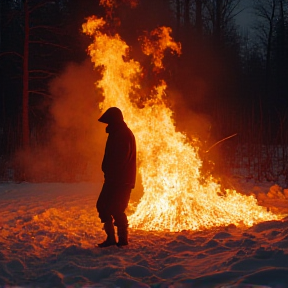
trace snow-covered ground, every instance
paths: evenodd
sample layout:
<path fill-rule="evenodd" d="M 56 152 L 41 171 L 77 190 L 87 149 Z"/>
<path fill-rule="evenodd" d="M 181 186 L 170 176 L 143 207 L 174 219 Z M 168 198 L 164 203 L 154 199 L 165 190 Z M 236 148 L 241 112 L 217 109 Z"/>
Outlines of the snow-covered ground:
<path fill-rule="evenodd" d="M 102 242 L 105 236 L 95 208 L 96 201 L 102 184 L 90 183 L 42 183 L 38 184 L 28 183 L 1 183 L 0 188 L 0 287 L 156 287 L 162 288 L 191 287 L 203 288 L 226 287 L 263 287 L 288 288 L 288 218 L 278 221 L 264 222 L 250 228 L 237 228 L 233 225 L 221 228 L 216 228 L 205 231 L 183 231 L 178 233 L 160 232 L 149 232 L 130 229 L 130 244 L 124 248 L 110 247 L 103 249 L 97 247 L 96 243 Z M 288 213 L 287 191 L 278 186 L 274 186 L 270 189 L 271 184 L 258 185 L 247 183 L 242 188 L 242 192 L 254 193 L 261 204 L 283 213 Z"/>

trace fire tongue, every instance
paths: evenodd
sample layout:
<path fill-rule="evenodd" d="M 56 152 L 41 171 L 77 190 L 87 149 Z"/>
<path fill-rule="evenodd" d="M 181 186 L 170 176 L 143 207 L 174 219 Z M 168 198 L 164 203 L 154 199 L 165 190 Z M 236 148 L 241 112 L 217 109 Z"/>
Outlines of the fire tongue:
<path fill-rule="evenodd" d="M 220 185 L 214 182 L 212 177 L 203 184 L 199 183 L 201 163 L 198 153 L 198 147 L 188 142 L 185 135 L 176 131 L 172 116 L 172 112 L 165 104 L 162 98 L 165 94 L 166 84 L 163 80 L 153 88 L 142 109 L 137 108 L 130 100 L 129 94 L 137 89 L 141 89 L 140 77 L 142 70 L 139 62 L 129 59 L 127 53 L 129 47 L 117 34 L 113 36 L 100 32 L 105 25 L 105 20 L 91 16 L 83 26 L 83 32 L 93 37 L 93 42 L 88 48 L 88 52 L 91 57 L 91 61 L 102 68 L 102 79 L 96 83 L 98 87 L 102 88 L 105 99 L 100 105 L 104 110 L 112 106 L 118 106 L 123 112 L 125 120 L 134 133 L 136 138 L 138 151 L 138 168 L 142 178 L 144 193 L 133 215 L 129 217 L 130 227 L 146 230 L 165 230 L 174 231 L 203 229 L 215 226 L 223 226 L 233 223 L 237 226 L 242 225 L 250 226 L 261 221 L 279 219 L 280 216 L 268 212 L 265 208 L 257 205 L 257 200 L 252 196 L 245 196 L 238 193 L 234 190 L 227 190 L 225 194 L 220 193 Z M 143 53 L 151 55 L 156 68 L 162 68 L 163 51 L 168 48 L 173 52 L 180 53 L 180 44 L 175 43 L 170 36 L 170 28 L 159 28 L 142 38 Z"/>

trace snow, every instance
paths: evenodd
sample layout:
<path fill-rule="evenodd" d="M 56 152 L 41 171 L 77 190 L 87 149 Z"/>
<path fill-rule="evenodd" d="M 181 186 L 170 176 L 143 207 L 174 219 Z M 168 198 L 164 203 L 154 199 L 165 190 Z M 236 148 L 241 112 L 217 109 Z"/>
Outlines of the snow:
<path fill-rule="evenodd" d="M 95 206 L 101 187 L 101 183 L 12 183 L 0 183 L 0 287 L 117 287 L 190 288 L 259 287 L 288 288 L 288 218 L 278 221 L 263 222 L 250 228 L 237 228 L 232 224 L 227 227 L 210 229 L 205 231 L 183 231 L 178 233 L 162 232 L 151 232 L 129 229 L 130 244 L 122 248 L 115 246 L 102 249 L 95 244 L 104 241 L 105 235 L 96 212 Z M 255 194 L 261 204 L 275 211 L 286 213 L 288 208 L 286 193 L 279 185 L 246 183 L 240 185 L 243 191 Z"/>

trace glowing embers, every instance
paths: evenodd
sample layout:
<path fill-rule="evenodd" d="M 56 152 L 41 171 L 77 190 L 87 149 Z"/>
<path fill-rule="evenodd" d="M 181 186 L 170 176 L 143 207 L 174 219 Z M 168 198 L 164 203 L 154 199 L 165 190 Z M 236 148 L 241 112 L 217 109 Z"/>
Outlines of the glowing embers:
<path fill-rule="evenodd" d="M 262 221 L 281 218 L 257 205 L 257 200 L 251 196 L 244 196 L 232 190 L 227 190 L 225 194 L 221 193 L 220 185 L 214 182 L 211 176 L 203 185 L 199 181 L 202 162 L 198 154 L 198 147 L 189 143 L 186 137 L 175 129 L 171 110 L 166 106 L 164 100 L 166 85 L 164 80 L 160 80 L 141 104 L 141 109 L 130 100 L 130 93 L 142 87 L 141 78 L 142 69 L 139 62 L 129 58 L 127 45 L 117 34 L 112 36 L 100 31 L 106 24 L 95 17 L 91 17 L 83 27 L 85 33 L 93 36 L 94 40 L 88 49 L 92 62 L 97 66 L 102 67 L 102 78 L 97 84 L 103 91 L 105 98 L 101 105 L 104 110 L 112 106 L 118 106 L 123 112 L 125 120 L 133 131 L 136 137 L 138 153 L 138 168 L 141 175 L 144 193 L 133 215 L 129 217 L 130 227 L 147 230 L 163 230 L 176 231 L 201 229 L 232 224 L 249 226 Z M 144 53 L 152 57 L 156 70 L 163 68 L 162 61 L 165 49 L 169 49 L 180 54 L 180 45 L 174 42 L 170 35 L 171 30 L 164 27 L 142 37 Z"/>

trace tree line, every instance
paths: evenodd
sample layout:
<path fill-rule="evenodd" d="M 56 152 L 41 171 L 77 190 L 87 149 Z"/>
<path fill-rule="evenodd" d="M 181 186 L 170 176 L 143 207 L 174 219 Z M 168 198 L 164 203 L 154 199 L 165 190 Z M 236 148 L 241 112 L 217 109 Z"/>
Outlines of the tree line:
<path fill-rule="evenodd" d="M 111 26 L 121 30 L 121 34 L 128 43 L 133 43 L 137 37 L 132 29 L 139 31 L 165 25 L 172 26 L 174 38 L 182 44 L 182 54 L 180 58 L 167 57 L 165 74 L 169 87 L 167 93 L 173 99 L 177 118 L 177 109 L 181 111 L 173 92 L 179 90 L 186 107 L 198 113 L 208 115 L 212 118 L 211 132 L 214 136 L 212 142 L 237 132 L 237 137 L 228 143 L 233 147 L 240 143 L 288 144 L 286 132 L 287 127 L 288 87 L 288 1 L 278 0 L 252 0 L 247 7 L 243 7 L 240 0 L 172 0 L 138 1 L 138 8 L 127 7 L 128 0 L 118 0 L 114 10 L 109 11 Z M 81 34 L 81 25 L 90 14 L 107 17 L 105 9 L 95 0 L 80 1 L 74 0 L 0 0 L 0 97 L 1 101 L 0 132 L 1 159 L 9 159 L 18 148 L 36 145 L 30 141 L 36 138 L 38 143 L 45 142 L 47 137 L 46 129 L 50 120 L 49 108 L 52 100 L 49 94 L 49 84 L 65 67 L 70 62 L 82 62 L 87 56 L 85 51 L 90 41 Z M 249 31 L 241 30 L 235 19 L 249 7 L 255 22 Z M 149 71 L 149 63 L 143 63 L 143 68 Z M 153 84 L 154 78 L 150 77 L 148 87 Z M 122 25 L 117 28 L 118 18 Z"/>

